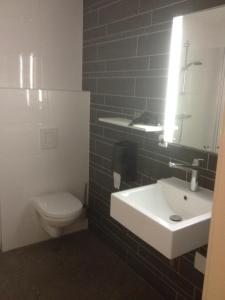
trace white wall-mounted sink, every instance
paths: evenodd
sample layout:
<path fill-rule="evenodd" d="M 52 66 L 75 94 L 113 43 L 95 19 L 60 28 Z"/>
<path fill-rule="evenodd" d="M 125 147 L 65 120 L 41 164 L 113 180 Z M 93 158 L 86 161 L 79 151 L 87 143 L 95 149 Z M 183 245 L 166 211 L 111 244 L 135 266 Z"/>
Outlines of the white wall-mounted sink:
<path fill-rule="evenodd" d="M 164 255 L 168 258 L 172 259 L 204 245 L 208 243 L 209 226 L 211 217 L 213 193 L 206 189 L 201 188 L 196 192 L 191 192 L 185 182 L 176 178 L 161 179 L 155 184 L 132 189 L 111 194 L 111 207 L 110 212 L 111 216 L 128 229 Z M 169 218 L 175 215 L 174 219 L 182 219 L 179 221 L 174 221 Z"/>

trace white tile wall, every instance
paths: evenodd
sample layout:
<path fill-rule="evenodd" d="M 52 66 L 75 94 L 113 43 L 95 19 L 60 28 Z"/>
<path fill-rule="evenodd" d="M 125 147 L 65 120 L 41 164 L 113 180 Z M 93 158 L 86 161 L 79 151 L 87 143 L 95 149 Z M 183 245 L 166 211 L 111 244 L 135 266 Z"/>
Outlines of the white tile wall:
<path fill-rule="evenodd" d="M 33 195 L 39 195 L 47 192 L 70 191 L 82 200 L 84 195 L 84 186 L 88 179 L 89 123 L 89 110 L 90 106 L 89 93 L 83 92 L 43 91 L 43 96 L 41 104 L 38 90 L 32 90 L 30 93 L 30 100 L 27 104 L 27 94 L 26 90 L 13 89 L 0 89 L 0 191 L 1 213 L 2 247 L 4 251 L 46 239 L 48 237 L 40 227 L 30 199 Z M 58 128 L 58 143 L 57 148 L 45 150 L 42 150 L 40 146 L 40 128 Z"/>
<path fill-rule="evenodd" d="M 65 191 L 71 191 L 82 199 L 84 192 L 84 184 L 88 182 L 89 114 L 90 103 L 88 93 L 79 92 L 82 88 L 82 56 L 83 0 L 0 0 L 0 162 L 0 190 L 2 249 L 7 250 L 39 241 L 48 237 L 40 227 L 30 200 L 32 196 L 48 192 Z M 40 129 L 55 128 L 57 132 L 57 146 L 50 149 L 41 149 L 40 144 Z M 82 223 L 77 227 L 82 228 Z"/>
<path fill-rule="evenodd" d="M 82 0 L 0 0 L 0 87 L 15 88 L 21 87 L 21 79 L 23 82 L 23 87 L 30 87 L 30 56 L 33 55 L 34 59 L 33 70 L 32 75 L 34 83 L 34 88 L 51 89 L 76 90 L 81 90 L 82 66 Z"/>
<path fill-rule="evenodd" d="M 82 199 L 84 191 L 84 186 L 88 179 L 89 107 L 90 107 L 89 94 L 80 92 L 82 88 L 82 54 L 83 0 L 0 0 L 0 161 L 0 190 L 2 249 L 7 250 L 39 241 L 49 237 L 42 230 L 38 222 L 30 200 L 32 196 L 48 192 L 65 191 L 71 191 Z M 40 129 L 53 128 L 57 129 L 57 146 L 50 149 L 40 149 Z M 77 227 L 82 228 L 81 222 Z"/>

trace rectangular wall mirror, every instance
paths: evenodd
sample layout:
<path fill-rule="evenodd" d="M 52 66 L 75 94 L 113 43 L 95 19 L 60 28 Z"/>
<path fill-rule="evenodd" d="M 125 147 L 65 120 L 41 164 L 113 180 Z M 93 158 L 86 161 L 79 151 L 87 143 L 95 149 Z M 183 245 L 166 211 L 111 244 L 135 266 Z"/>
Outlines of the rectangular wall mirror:
<path fill-rule="evenodd" d="M 225 98 L 225 7 L 224 6 L 217 8 L 204 11 L 184 16 L 174 18 L 171 38 L 171 42 L 169 72 L 167 87 L 164 138 L 166 142 L 173 143 L 215 153 L 218 151 L 219 137 Z"/>

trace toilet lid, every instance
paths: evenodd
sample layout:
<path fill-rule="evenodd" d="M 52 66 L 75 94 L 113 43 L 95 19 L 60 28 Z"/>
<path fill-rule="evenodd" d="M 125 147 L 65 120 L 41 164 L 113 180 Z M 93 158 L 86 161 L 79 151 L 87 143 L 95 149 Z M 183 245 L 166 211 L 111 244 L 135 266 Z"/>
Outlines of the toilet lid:
<path fill-rule="evenodd" d="M 57 218 L 61 218 L 68 217 L 72 216 L 78 212 L 82 209 L 82 205 L 81 201 L 71 194 L 69 193 L 56 193 L 58 194 L 54 194 L 44 195 L 46 196 L 35 197 L 35 200 L 36 206 L 40 213 L 41 213 L 49 217 Z"/>

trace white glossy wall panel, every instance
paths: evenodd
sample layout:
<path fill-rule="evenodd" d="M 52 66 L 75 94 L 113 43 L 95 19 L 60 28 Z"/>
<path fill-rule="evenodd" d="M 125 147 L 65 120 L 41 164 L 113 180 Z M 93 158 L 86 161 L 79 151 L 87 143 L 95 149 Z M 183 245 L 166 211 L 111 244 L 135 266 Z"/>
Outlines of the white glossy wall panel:
<path fill-rule="evenodd" d="M 81 92 L 43 91 L 43 96 L 41 104 L 38 90 L 30 90 L 30 100 L 28 104 L 26 90 L 15 90 L 0 89 L 0 191 L 1 213 L 2 245 L 3 251 L 43 240 L 48 237 L 41 228 L 30 200 L 32 196 L 38 195 L 49 192 L 66 191 L 70 191 L 82 200 L 84 195 L 84 186 L 88 179 L 88 174 L 89 128 L 89 112 L 90 108 L 89 93 Z M 56 149 L 42 150 L 40 146 L 40 128 L 58 128 L 58 145 Z"/>
<path fill-rule="evenodd" d="M 82 74 L 82 29 L 83 25 L 82 16 L 82 0 L 0 0 L 0 87 L 15 88 L 21 87 L 21 76 L 23 76 L 23 87 L 30 87 L 30 55 L 34 56 L 34 67 L 32 72 L 34 80 L 34 88 L 51 89 L 76 90 L 81 90 Z M 22 57 L 22 67 L 23 69 L 21 73 L 20 57 Z"/>

